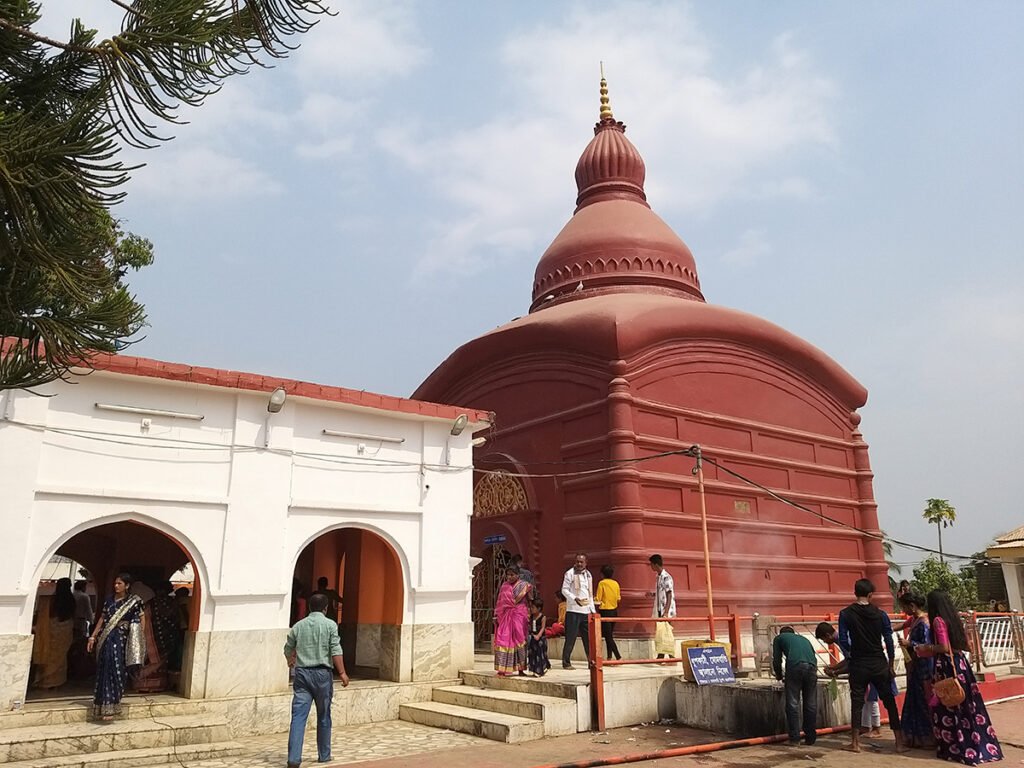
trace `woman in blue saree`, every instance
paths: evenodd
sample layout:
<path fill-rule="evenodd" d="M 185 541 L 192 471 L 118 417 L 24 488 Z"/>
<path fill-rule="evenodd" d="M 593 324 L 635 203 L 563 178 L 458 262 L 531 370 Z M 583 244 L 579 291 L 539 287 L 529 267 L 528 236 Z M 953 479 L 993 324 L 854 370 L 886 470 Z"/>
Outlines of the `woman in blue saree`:
<path fill-rule="evenodd" d="M 900 644 L 905 651 L 906 673 L 906 690 L 901 719 L 901 726 L 905 745 L 917 748 L 935 748 L 931 710 L 928 703 L 932 693 L 931 686 L 934 664 L 932 658 L 918 655 L 915 648 L 928 645 L 932 642 L 925 598 L 908 592 L 899 597 L 899 605 L 908 617 L 905 627 L 905 636 L 900 638 Z"/>
<path fill-rule="evenodd" d="M 125 572 L 117 576 L 113 583 L 114 595 L 105 602 L 100 620 L 89 638 L 87 648 L 89 652 L 96 651 L 96 677 L 94 699 L 94 716 L 103 721 L 110 721 L 121 712 L 121 702 L 125 689 L 130 668 L 143 664 L 145 652 L 143 637 L 143 601 L 138 597 L 127 592 L 133 578 Z"/>

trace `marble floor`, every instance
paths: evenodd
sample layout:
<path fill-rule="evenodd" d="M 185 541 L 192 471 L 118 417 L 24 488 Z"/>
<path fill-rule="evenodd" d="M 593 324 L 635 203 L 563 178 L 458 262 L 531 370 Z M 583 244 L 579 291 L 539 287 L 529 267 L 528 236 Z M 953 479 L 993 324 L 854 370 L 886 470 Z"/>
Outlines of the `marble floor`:
<path fill-rule="evenodd" d="M 408 756 L 449 748 L 493 744 L 486 739 L 401 721 L 386 722 L 339 727 L 333 729 L 333 762 L 318 765 L 314 732 L 307 731 L 303 754 L 303 765 L 317 765 L 334 766 L 388 758 Z M 239 755 L 208 760 L 185 761 L 186 768 L 281 768 L 286 764 L 287 744 L 287 733 L 271 736 L 247 737 L 241 741 L 246 745 L 244 751 Z"/>

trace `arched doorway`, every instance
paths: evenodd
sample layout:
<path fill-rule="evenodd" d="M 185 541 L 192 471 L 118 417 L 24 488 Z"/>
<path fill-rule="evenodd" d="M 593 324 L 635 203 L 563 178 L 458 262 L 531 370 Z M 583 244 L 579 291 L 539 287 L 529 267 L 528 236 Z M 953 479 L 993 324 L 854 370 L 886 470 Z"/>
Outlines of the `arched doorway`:
<path fill-rule="evenodd" d="M 474 641 L 477 646 L 489 646 L 494 628 L 494 612 L 497 593 L 504 578 L 505 570 L 511 563 L 512 553 L 505 549 L 502 543 L 494 543 L 485 547 L 481 561 L 474 569 L 472 579 L 472 615 L 474 627 Z"/>
<path fill-rule="evenodd" d="M 472 589 L 472 613 L 475 645 L 489 646 L 494 628 L 494 610 L 497 593 L 513 554 L 521 554 L 527 562 L 533 559 L 522 547 L 537 537 L 537 519 L 529 504 L 527 489 L 520 478 L 515 476 L 516 468 L 508 457 L 498 455 L 490 457 L 490 462 L 500 461 L 512 468 L 492 470 L 479 476 L 474 484 L 471 552 L 482 559 L 473 570 Z"/>
<path fill-rule="evenodd" d="M 384 538 L 371 531 L 355 528 L 340 528 L 322 534 L 307 545 L 300 554 L 295 565 L 292 619 L 302 618 L 304 600 L 295 599 L 300 594 L 304 598 L 317 591 L 326 592 L 333 603 L 330 609 L 338 621 L 347 671 L 352 678 L 400 680 L 401 627 L 403 618 L 404 586 L 402 566 L 397 553 Z"/>
<path fill-rule="evenodd" d="M 80 531 L 58 546 L 49 564 L 60 563 L 57 568 L 45 567 L 38 585 L 33 615 L 34 646 L 28 691 L 29 699 L 76 697 L 92 694 L 94 669 L 92 658 L 85 650 L 85 633 L 92 629 L 106 599 L 110 596 L 115 575 L 128 572 L 136 579 L 132 589 L 146 601 L 146 664 L 130 678 L 127 694 L 178 693 L 188 636 L 198 629 L 201 588 L 198 571 L 188 551 L 174 538 L 151 526 L 131 519 L 97 525 Z M 54 610 L 57 574 L 75 583 L 77 595 L 75 616 L 70 631 Z"/>

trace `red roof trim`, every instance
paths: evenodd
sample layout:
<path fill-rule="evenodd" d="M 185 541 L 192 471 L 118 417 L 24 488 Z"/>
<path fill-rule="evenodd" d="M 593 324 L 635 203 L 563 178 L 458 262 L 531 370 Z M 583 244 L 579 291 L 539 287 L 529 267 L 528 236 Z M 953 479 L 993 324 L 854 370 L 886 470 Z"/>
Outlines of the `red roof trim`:
<path fill-rule="evenodd" d="M 251 373 L 187 365 L 131 356 L 100 353 L 91 358 L 84 367 L 98 371 L 234 389 L 269 393 L 282 386 L 289 395 L 311 399 L 439 419 L 453 419 L 465 413 L 471 423 L 491 422 L 492 416 L 486 411 L 385 395 L 359 390 L 355 390 Z"/>

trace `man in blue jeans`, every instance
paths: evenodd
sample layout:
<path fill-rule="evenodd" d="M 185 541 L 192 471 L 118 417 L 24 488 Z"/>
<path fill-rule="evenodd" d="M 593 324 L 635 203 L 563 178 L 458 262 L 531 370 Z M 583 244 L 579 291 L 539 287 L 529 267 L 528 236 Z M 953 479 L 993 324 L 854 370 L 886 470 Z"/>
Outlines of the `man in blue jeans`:
<path fill-rule="evenodd" d="M 802 723 L 805 745 L 813 745 L 816 740 L 817 690 L 817 663 L 814 648 L 806 638 L 795 633 L 791 626 L 784 626 L 773 642 L 773 669 L 776 679 L 784 681 L 787 725 L 790 745 L 800 744 L 801 720 L 801 698 L 802 702 Z M 786 662 L 784 674 L 782 664 L 783 656 Z"/>
<path fill-rule="evenodd" d="M 344 666 L 337 624 L 327 617 L 328 597 L 319 592 L 309 598 L 309 615 L 295 624 L 289 632 L 284 648 L 284 654 L 290 667 L 294 667 L 292 713 L 288 744 L 287 768 L 300 768 L 304 735 L 311 704 L 315 704 L 317 715 L 317 745 L 319 763 L 331 762 L 331 705 L 333 694 L 333 670 L 337 670 L 344 688 L 350 683 Z"/>

